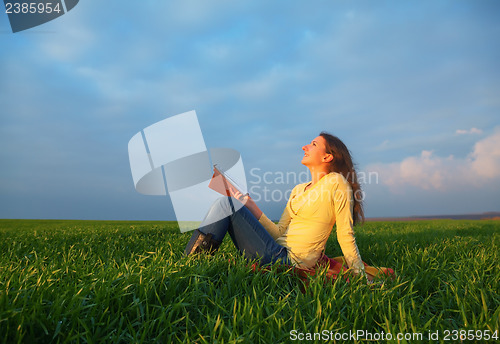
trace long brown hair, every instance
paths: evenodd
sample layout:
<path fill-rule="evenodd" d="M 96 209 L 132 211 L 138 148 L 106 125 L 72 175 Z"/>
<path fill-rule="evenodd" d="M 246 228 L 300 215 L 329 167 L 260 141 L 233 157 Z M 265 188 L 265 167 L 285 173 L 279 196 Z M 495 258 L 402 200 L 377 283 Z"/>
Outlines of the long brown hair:
<path fill-rule="evenodd" d="M 353 192 L 353 224 L 364 223 L 364 213 L 362 201 L 363 201 L 363 193 L 360 186 L 350 152 L 342 141 L 337 137 L 327 132 L 321 132 L 319 135 L 324 138 L 326 145 L 326 152 L 332 155 L 333 159 L 331 165 L 331 172 L 336 172 L 342 174 L 350 184 Z"/>

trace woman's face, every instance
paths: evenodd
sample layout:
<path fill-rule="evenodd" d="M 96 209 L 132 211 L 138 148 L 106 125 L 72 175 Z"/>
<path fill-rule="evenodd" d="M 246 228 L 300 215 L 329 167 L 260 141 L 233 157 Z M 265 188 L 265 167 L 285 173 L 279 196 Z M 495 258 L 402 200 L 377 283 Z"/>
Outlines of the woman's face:
<path fill-rule="evenodd" d="M 326 151 L 325 139 L 321 136 L 314 138 L 311 143 L 302 147 L 304 152 L 304 156 L 301 162 L 306 166 L 310 167 L 315 166 L 319 166 L 325 163 L 329 163 L 331 159 L 329 159 L 330 153 L 329 155 Z"/>

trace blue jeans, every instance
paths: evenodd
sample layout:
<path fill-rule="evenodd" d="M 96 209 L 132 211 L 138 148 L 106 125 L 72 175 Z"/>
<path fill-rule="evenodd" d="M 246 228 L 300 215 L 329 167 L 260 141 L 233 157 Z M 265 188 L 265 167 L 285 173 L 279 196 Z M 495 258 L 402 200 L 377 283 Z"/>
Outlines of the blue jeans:
<path fill-rule="evenodd" d="M 239 202 L 233 198 L 227 197 L 222 197 L 215 201 L 208 212 L 199 229 L 202 233 L 207 234 L 211 233 L 215 240 L 222 242 L 227 232 L 228 232 L 236 248 L 249 260 L 259 259 L 261 265 L 273 263 L 279 261 L 283 264 L 291 265 L 286 248 L 278 244 L 248 209 L 240 204 L 236 207 L 238 211 L 232 213 L 233 205 L 231 202 Z M 220 219 L 222 214 L 232 214 L 214 222 L 212 219 Z"/>

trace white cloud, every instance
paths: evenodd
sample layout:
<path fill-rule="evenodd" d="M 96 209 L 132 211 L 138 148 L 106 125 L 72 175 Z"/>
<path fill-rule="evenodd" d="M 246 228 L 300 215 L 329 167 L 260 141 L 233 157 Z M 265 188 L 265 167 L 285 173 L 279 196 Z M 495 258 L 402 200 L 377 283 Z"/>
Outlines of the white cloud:
<path fill-rule="evenodd" d="M 456 130 L 456 134 L 460 135 L 473 134 L 482 134 L 483 131 L 480 129 L 474 127 L 469 130 L 464 130 L 460 129 Z"/>
<path fill-rule="evenodd" d="M 494 133 L 476 143 L 472 152 L 465 158 L 456 158 L 452 155 L 445 157 L 436 156 L 433 151 L 423 150 L 419 156 L 411 156 L 404 159 L 400 162 L 373 164 L 367 167 L 368 171 L 377 172 L 379 176 L 379 181 L 395 193 L 403 193 L 410 186 L 426 190 L 435 190 L 444 191 L 457 190 L 466 186 L 483 187 L 488 186 L 491 181 L 500 180 L 500 127 L 497 127 Z"/>
<path fill-rule="evenodd" d="M 476 175 L 482 179 L 496 179 L 500 178 L 500 128 L 497 128 L 494 134 L 480 141 L 475 144 L 473 153 L 469 156 L 472 160 L 472 168 Z"/>

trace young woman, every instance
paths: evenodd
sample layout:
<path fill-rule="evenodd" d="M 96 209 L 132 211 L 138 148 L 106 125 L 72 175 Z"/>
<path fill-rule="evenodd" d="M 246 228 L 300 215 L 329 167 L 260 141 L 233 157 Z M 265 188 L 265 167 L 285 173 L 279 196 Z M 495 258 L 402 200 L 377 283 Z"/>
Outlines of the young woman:
<path fill-rule="evenodd" d="M 310 182 L 295 186 L 292 192 L 278 224 L 273 223 L 259 208 L 251 197 L 235 193 L 233 198 L 225 196 L 214 203 L 199 229 L 195 231 L 185 250 L 186 255 L 196 252 L 206 251 L 213 252 L 218 248 L 224 237 L 228 232 L 236 248 L 249 259 L 259 259 L 261 265 L 278 262 L 306 269 L 312 269 L 323 254 L 327 240 L 335 223 L 337 230 L 337 239 L 350 270 L 356 274 L 365 275 L 364 268 L 355 240 L 353 228 L 354 224 L 364 221 L 360 186 L 357 182 L 356 174 L 349 151 L 342 141 L 335 136 L 323 132 L 309 144 L 302 147 L 304 154 L 301 162 L 309 168 L 312 178 Z M 212 219 L 222 218 L 221 214 L 230 214 L 233 206 L 232 202 L 237 202 L 234 198 L 245 204 L 237 211 L 219 221 L 213 222 Z"/>

